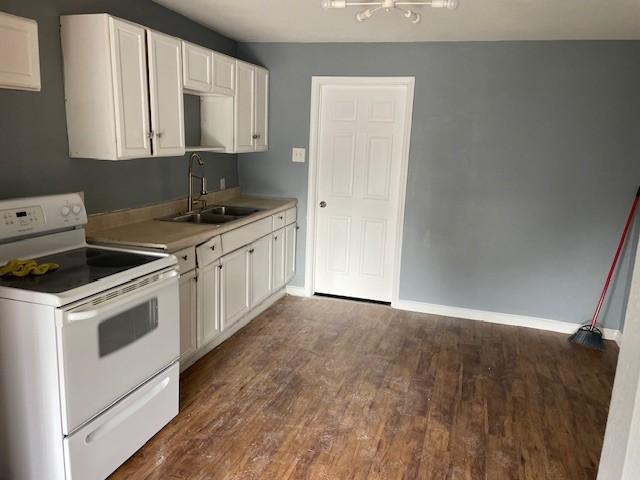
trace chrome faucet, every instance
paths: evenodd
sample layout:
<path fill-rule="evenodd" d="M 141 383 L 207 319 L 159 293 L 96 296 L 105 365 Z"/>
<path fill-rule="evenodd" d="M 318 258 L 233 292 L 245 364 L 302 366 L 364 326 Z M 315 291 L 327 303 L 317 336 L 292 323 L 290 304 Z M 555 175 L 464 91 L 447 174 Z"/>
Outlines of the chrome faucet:
<path fill-rule="evenodd" d="M 204 161 L 199 153 L 192 152 L 189 159 L 188 180 L 188 206 L 187 213 L 193 212 L 193 206 L 199 202 L 204 204 L 206 207 L 206 200 L 201 197 L 207 194 L 207 180 L 204 174 Z M 201 185 L 199 197 L 194 200 L 193 195 L 193 178 L 195 177 L 201 181 Z M 193 163 L 195 159 L 201 168 L 201 176 L 193 175 Z"/>

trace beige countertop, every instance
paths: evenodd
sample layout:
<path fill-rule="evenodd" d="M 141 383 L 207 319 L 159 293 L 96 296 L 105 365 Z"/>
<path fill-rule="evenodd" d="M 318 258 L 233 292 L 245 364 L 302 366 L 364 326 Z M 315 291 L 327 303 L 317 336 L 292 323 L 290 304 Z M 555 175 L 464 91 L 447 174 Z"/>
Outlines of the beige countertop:
<path fill-rule="evenodd" d="M 239 206 L 259 208 L 261 211 L 246 217 L 220 225 L 207 225 L 162 221 L 155 219 L 149 219 L 137 222 L 95 231 L 88 231 L 87 236 L 88 242 L 95 243 L 134 246 L 143 248 L 160 249 L 171 252 L 203 243 L 216 236 L 242 226 L 272 215 L 277 212 L 296 206 L 298 200 L 290 198 L 256 197 L 252 196 L 241 195 L 218 202 L 214 205 Z"/>

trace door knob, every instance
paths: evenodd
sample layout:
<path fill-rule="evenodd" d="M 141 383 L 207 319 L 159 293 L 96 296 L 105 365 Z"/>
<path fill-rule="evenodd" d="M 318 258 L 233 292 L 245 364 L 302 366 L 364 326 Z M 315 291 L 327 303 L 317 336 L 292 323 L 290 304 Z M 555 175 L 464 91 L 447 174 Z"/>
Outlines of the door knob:
<path fill-rule="evenodd" d="M 320 205 L 321 208 L 325 208 L 327 205 L 328 204 L 324 201 L 321 201 L 319 205 Z"/>

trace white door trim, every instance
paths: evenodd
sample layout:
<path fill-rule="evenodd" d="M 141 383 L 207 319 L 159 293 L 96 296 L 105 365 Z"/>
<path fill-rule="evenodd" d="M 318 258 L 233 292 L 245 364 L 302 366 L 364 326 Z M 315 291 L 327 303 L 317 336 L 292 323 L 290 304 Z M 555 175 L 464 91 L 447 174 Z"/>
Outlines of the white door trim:
<path fill-rule="evenodd" d="M 396 234 L 396 249 L 393 261 L 392 304 L 398 302 L 401 264 L 405 203 L 408 166 L 412 125 L 415 77 L 336 77 L 312 76 L 310 123 L 307 207 L 307 223 L 305 249 L 305 278 L 304 291 L 306 296 L 312 296 L 315 292 L 314 278 L 315 266 L 316 230 L 316 211 L 318 183 L 317 166 L 318 139 L 320 106 L 322 100 L 321 93 L 323 86 L 332 85 L 344 85 L 357 86 L 361 85 L 402 86 L 406 87 L 406 98 L 407 102 L 403 143 L 403 150 L 401 160 L 401 177 Z"/>

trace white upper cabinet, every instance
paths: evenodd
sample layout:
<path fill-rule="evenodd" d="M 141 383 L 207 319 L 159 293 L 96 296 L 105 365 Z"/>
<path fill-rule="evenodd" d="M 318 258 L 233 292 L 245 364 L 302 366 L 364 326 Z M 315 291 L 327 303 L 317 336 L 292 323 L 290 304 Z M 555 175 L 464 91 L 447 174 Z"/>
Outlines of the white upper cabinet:
<path fill-rule="evenodd" d="M 238 153 L 264 151 L 268 149 L 268 91 L 269 75 L 267 70 L 248 63 L 236 60 L 236 86 L 234 107 L 235 135 L 234 151 Z"/>
<path fill-rule="evenodd" d="M 237 60 L 236 63 L 236 85 L 234 101 L 235 133 L 235 152 L 249 152 L 254 151 L 254 129 L 255 107 L 254 97 L 255 91 L 255 70 L 253 65 Z"/>
<path fill-rule="evenodd" d="M 212 93 L 219 95 L 230 96 L 234 96 L 235 84 L 235 80 L 236 62 L 234 58 L 215 52 L 213 54 L 213 84 Z"/>
<path fill-rule="evenodd" d="M 184 41 L 182 42 L 183 56 L 183 67 L 184 89 L 196 93 L 211 93 L 213 89 L 213 51 Z"/>
<path fill-rule="evenodd" d="M 264 151 L 268 149 L 268 107 L 269 73 L 266 69 L 105 14 L 60 16 L 64 74 L 65 101 L 70 157 L 117 160 L 157 156 L 178 156 L 197 150 L 236 153 Z M 184 92 L 200 96 L 200 145 L 185 147 Z M 0 52 L 0 66 L 7 53 Z M 0 41 L 2 37 L 2 17 L 0 17 Z M 0 87 L 3 73 L 0 69 Z"/>
<path fill-rule="evenodd" d="M 265 151 L 268 147 L 268 88 L 269 74 L 267 70 L 260 67 L 254 67 L 255 73 L 254 85 L 255 89 L 254 100 L 255 104 L 254 111 L 254 151 Z"/>
<path fill-rule="evenodd" d="M 149 101 L 147 77 L 147 67 L 145 37 L 145 29 L 130 23 L 110 18 L 109 23 L 111 49 L 113 85 L 115 112 L 117 156 L 121 158 L 132 158 L 149 156 L 151 152 L 149 120 Z"/>
<path fill-rule="evenodd" d="M 38 26 L 34 20 L 24 18 L 0 12 L 0 61 L 0 88 L 27 90 L 40 90 L 41 86 L 40 81 L 39 50 L 38 45 Z"/>
<path fill-rule="evenodd" d="M 175 156 L 185 154 L 185 137 L 184 116 L 174 114 L 183 110 L 181 43 L 178 39 L 153 31 L 147 31 L 149 69 L 150 111 L 153 151 L 154 156 Z"/>
<path fill-rule="evenodd" d="M 184 155 L 184 113 L 183 108 L 181 46 L 180 40 L 104 14 L 64 16 L 60 18 L 64 69 L 65 102 L 70 157 L 117 160 L 155 156 Z"/>

